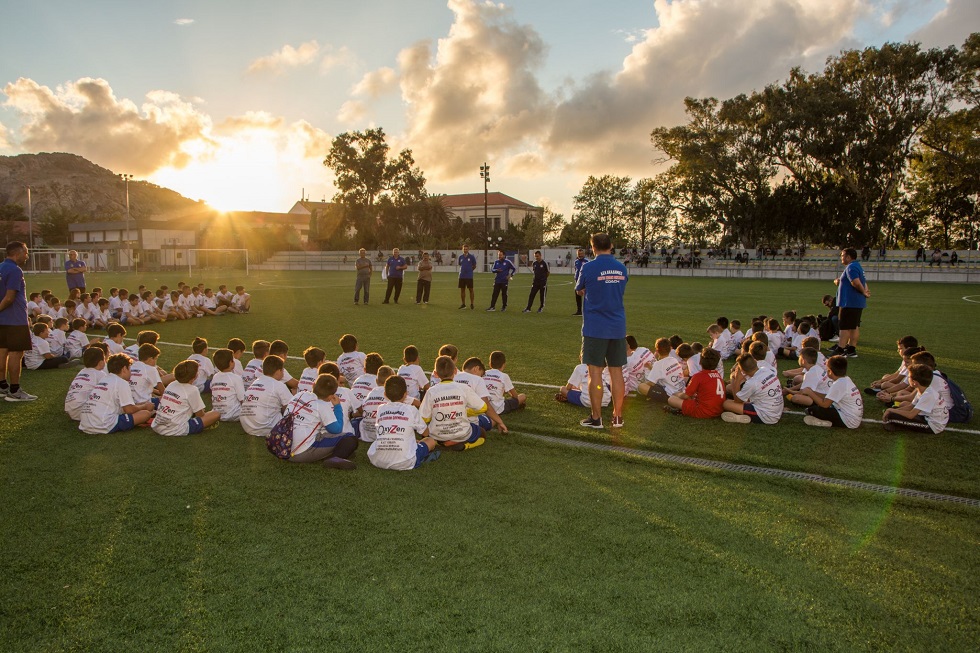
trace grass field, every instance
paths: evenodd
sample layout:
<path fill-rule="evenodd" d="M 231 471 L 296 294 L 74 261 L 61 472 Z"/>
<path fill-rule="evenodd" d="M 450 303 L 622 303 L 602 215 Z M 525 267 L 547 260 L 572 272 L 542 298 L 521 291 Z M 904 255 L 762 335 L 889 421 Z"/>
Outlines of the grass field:
<path fill-rule="evenodd" d="M 580 429 L 581 410 L 553 402 L 554 388 L 525 385 L 530 407 L 505 419 L 514 434 L 492 436 L 487 445 L 405 474 L 372 469 L 362 448 L 357 470 L 346 473 L 280 462 L 234 424 L 191 438 L 163 438 L 145 430 L 118 436 L 84 437 L 62 413 L 63 396 L 74 370 L 25 373 L 25 388 L 42 398 L 31 404 L 0 403 L 0 540 L 5 544 L 0 589 L 0 651 L 261 650 L 975 650 L 980 634 L 977 581 L 980 564 L 980 509 L 766 477 L 701 469 L 539 442 L 521 433 L 613 444 L 613 432 Z M 546 313 L 520 314 L 527 296 L 527 275 L 514 280 L 508 312 L 486 314 L 491 282 L 479 280 L 476 311 L 460 310 L 454 277 L 436 274 L 431 304 L 416 307 L 410 281 L 399 305 L 382 306 L 384 285 L 376 278 L 370 307 L 351 305 L 352 273 L 264 273 L 247 279 L 254 301 L 252 314 L 157 325 L 163 341 L 183 344 L 200 334 L 219 347 L 230 337 L 286 339 L 296 357 L 312 343 L 337 356 L 339 335 L 355 332 L 364 351 L 377 351 L 396 364 L 405 345 L 417 344 L 427 367 L 445 341 L 459 345 L 463 357 L 504 349 L 514 381 L 551 386 L 563 384 L 577 360 L 581 329 L 567 277 L 555 276 Z M 801 415 L 786 415 L 776 427 L 740 426 L 668 416 L 643 399 L 629 399 L 617 445 L 804 472 L 980 499 L 980 435 L 977 423 L 934 437 L 893 434 L 870 422 L 852 432 L 804 427 Z M 875 284 L 851 375 L 860 386 L 897 367 L 894 340 L 913 332 L 971 398 L 980 398 L 980 364 L 972 341 L 980 307 L 961 298 L 980 293 L 972 286 Z M 738 319 L 790 309 L 816 313 L 830 283 L 634 278 L 627 287 L 629 330 L 645 345 L 673 332 L 695 341 L 719 314 Z M 178 276 L 97 275 L 89 285 L 174 284 Z M 28 278 L 29 290 L 63 287 L 61 276 Z M 164 346 L 163 366 L 171 367 L 189 352 L 185 347 Z M 865 417 L 879 419 L 882 408 L 868 405 Z M 235 283 L 239 278 L 203 278 L 208 283 Z M 298 377 L 302 362 L 287 364 Z"/>

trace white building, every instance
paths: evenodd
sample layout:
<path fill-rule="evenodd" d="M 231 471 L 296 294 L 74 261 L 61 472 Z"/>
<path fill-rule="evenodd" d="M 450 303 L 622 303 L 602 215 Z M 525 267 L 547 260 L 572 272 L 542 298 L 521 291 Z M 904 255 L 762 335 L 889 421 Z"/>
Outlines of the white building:
<path fill-rule="evenodd" d="M 468 223 L 477 224 L 491 232 L 505 230 L 510 225 L 520 226 L 527 215 L 543 221 L 543 207 L 537 207 L 499 192 L 491 192 L 486 195 L 486 224 L 485 219 L 484 193 L 474 193 L 439 196 L 445 207 L 453 214 Z"/>

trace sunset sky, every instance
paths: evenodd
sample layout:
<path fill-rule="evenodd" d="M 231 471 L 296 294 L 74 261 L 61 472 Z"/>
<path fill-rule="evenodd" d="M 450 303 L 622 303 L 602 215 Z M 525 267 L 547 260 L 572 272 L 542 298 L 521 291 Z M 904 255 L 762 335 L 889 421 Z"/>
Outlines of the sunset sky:
<path fill-rule="evenodd" d="M 347 130 L 383 126 L 394 149 L 410 147 L 426 175 L 430 193 L 482 192 L 479 167 L 487 160 L 493 171 L 491 189 L 570 214 L 573 197 L 589 174 L 627 174 L 636 178 L 656 174 L 648 135 L 653 127 L 683 122 L 682 99 L 688 95 L 726 98 L 783 79 L 793 65 L 819 71 L 826 57 L 845 49 L 913 39 L 930 46 L 960 45 L 970 32 L 980 30 L 980 1 L 968 0 L 621 0 L 610 2 L 519 0 L 498 4 L 468 0 L 393 2 L 378 0 L 137 2 L 34 0 L 4 3 L 4 37 L 0 42 L 0 154 L 49 151 L 74 152 L 118 173 L 130 173 L 224 209 L 286 211 L 304 190 L 313 200 L 332 197 L 331 173 L 321 164 L 333 136 Z"/>

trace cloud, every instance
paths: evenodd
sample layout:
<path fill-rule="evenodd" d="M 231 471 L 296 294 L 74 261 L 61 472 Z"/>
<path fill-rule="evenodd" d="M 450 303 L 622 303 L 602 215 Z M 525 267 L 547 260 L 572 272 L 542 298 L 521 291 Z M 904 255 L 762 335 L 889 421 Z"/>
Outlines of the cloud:
<path fill-rule="evenodd" d="M 367 108 L 364 103 L 356 100 L 349 100 L 343 104 L 337 113 L 336 118 L 340 123 L 351 126 L 362 122 L 367 115 Z"/>
<path fill-rule="evenodd" d="M 179 18 L 174 21 L 174 25 L 183 26 L 192 24 L 196 21 L 191 18 Z"/>
<path fill-rule="evenodd" d="M 911 39 L 920 42 L 926 47 L 945 47 L 951 45 L 961 46 L 968 36 L 980 26 L 980 4 L 973 0 L 947 0 L 945 7 L 936 14 L 928 24 L 911 35 Z"/>
<path fill-rule="evenodd" d="M 334 48 L 328 45 L 323 48 L 324 53 L 320 65 L 321 72 L 325 73 L 335 68 L 343 67 L 352 68 L 357 65 L 357 58 L 350 49 L 345 46 L 338 48 Z"/>
<path fill-rule="evenodd" d="M 567 97 L 559 103 L 545 147 L 555 156 L 563 157 L 577 170 L 632 173 L 649 171 L 653 154 L 648 135 L 655 126 L 678 124 L 684 120 L 682 99 L 686 96 L 713 96 L 725 98 L 761 87 L 785 77 L 792 66 L 821 67 L 826 56 L 853 44 L 850 40 L 855 22 L 870 11 L 864 0 L 654 0 L 657 27 L 647 30 L 616 72 L 601 71 L 568 90 Z"/>
<path fill-rule="evenodd" d="M 398 77 L 396 73 L 392 68 L 386 67 L 385 67 L 366 73 L 358 83 L 353 87 L 352 94 L 356 96 L 368 97 L 373 99 L 381 96 L 398 88 Z"/>
<path fill-rule="evenodd" d="M 116 98 L 107 82 L 102 79 L 85 78 L 59 86 L 54 91 L 26 77 L 4 86 L 3 91 L 7 98 L 4 105 L 20 113 L 21 127 L 11 138 L 24 151 L 64 151 L 76 153 L 113 169 L 126 169 L 138 174 L 145 174 L 163 165 L 183 166 L 189 159 L 182 147 L 186 142 L 196 140 L 207 141 L 206 134 L 210 127 L 210 119 L 174 93 L 154 90 L 146 95 L 146 100 L 140 107 L 130 100 Z"/>
<path fill-rule="evenodd" d="M 12 150 L 12 146 L 9 140 L 9 130 L 0 122 L 0 152 L 6 152 Z"/>
<path fill-rule="evenodd" d="M 408 107 L 408 128 L 403 140 L 412 146 L 418 162 L 428 173 L 447 180 L 470 174 L 477 162 L 518 149 L 547 125 L 552 104 L 548 95 L 539 85 L 535 73 L 542 65 L 546 51 L 545 43 L 532 27 L 518 24 L 504 5 L 472 0 L 449 0 L 448 5 L 455 17 L 447 37 L 440 39 L 433 50 L 432 43 L 422 42 L 401 51 L 398 58 L 401 94 Z"/>
<path fill-rule="evenodd" d="M 301 43 L 297 48 L 288 44 L 283 46 L 280 50 L 269 55 L 258 58 L 251 62 L 247 70 L 248 74 L 264 73 L 280 74 L 291 68 L 301 67 L 315 62 L 320 51 L 320 47 L 316 40 Z"/>

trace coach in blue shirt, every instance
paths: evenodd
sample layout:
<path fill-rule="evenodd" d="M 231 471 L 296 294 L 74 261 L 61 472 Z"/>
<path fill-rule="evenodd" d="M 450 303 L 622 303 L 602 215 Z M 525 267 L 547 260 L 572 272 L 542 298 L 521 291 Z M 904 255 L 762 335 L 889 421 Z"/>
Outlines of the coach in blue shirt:
<path fill-rule="evenodd" d="M 27 310 L 26 286 L 22 266 L 28 259 L 28 248 L 23 242 L 13 241 L 6 245 L 6 258 L 0 265 L 0 396 L 11 402 L 37 400 L 36 396 L 27 393 L 19 387 L 23 355 L 32 348 L 32 341 Z"/>
<path fill-rule="evenodd" d="M 839 342 L 832 352 L 851 358 L 857 357 L 856 346 L 858 340 L 862 314 L 870 294 L 863 269 L 857 259 L 857 251 L 853 248 L 844 248 L 840 254 L 840 260 L 845 267 L 840 277 L 836 280 L 839 329 Z"/>
<path fill-rule="evenodd" d="M 70 250 L 68 253 L 69 258 L 65 261 L 64 266 L 66 273 L 67 286 L 70 294 L 71 290 L 78 289 L 81 293 L 85 293 L 86 286 L 84 274 L 88 270 L 84 261 L 79 260 L 77 250 Z"/>
<path fill-rule="evenodd" d="M 585 255 L 585 251 L 581 248 L 578 248 L 577 253 L 577 257 L 574 263 L 574 282 L 573 287 L 577 287 L 582 268 L 585 264 L 589 262 Z M 576 305 L 576 312 L 572 315 L 582 315 L 582 296 L 577 292 L 575 293 Z"/>
<path fill-rule="evenodd" d="M 583 297 L 582 362 L 589 367 L 589 391 L 592 414 L 581 421 L 581 425 L 593 428 L 602 428 L 601 405 L 603 390 L 603 370 L 608 366 L 613 403 L 612 428 L 623 427 L 622 411 L 625 394 L 625 387 L 622 369 L 627 362 L 626 327 L 626 317 L 623 297 L 628 279 L 627 268 L 612 255 L 612 243 L 608 234 L 594 234 L 591 239 L 592 247 L 596 257 L 582 267 L 576 287 L 576 292 Z"/>
<path fill-rule="evenodd" d="M 495 305 L 498 297 L 502 294 L 502 311 L 506 310 L 508 303 L 508 289 L 509 281 L 516 272 L 516 268 L 512 262 L 506 258 L 506 253 L 502 250 L 498 250 L 498 259 L 494 263 L 490 271 L 495 274 L 495 280 L 490 307 L 485 310 L 490 311 L 496 311 Z"/>
<path fill-rule="evenodd" d="M 474 272 L 477 262 L 475 256 L 469 253 L 469 246 L 464 244 L 462 247 L 462 254 L 458 257 L 457 264 L 459 267 L 459 277 L 458 286 L 460 290 L 461 302 L 459 309 L 465 309 L 466 305 L 465 298 L 466 289 L 469 288 L 470 304 L 470 308 L 474 310 Z"/>
<path fill-rule="evenodd" d="M 388 304 L 394 289 L 394 303 L 397 304 L 399 299 L 402 287 L 404 270 L 408 267 L 406 260 L 400 256 L 399 249 L 395 247 L 386 263 L 387 284 L 386 295 L 383 304 Z"/>

